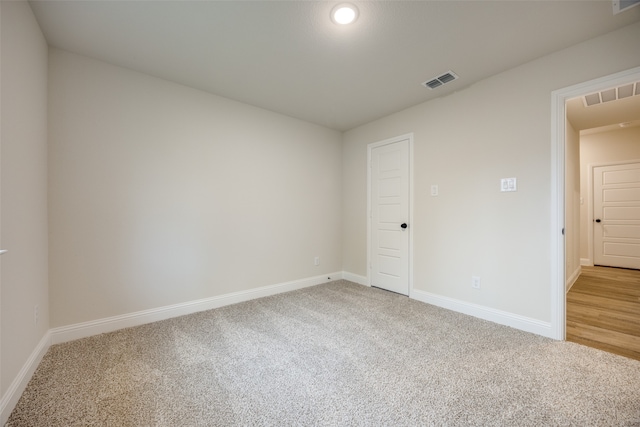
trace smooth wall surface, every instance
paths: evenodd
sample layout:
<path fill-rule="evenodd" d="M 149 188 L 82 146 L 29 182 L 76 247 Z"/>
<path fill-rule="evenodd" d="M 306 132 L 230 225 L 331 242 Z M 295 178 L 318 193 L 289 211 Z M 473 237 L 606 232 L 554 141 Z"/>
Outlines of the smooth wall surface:
<path fill-rule="evenodd" d="M 588 241 L 588 228 L 592 226 L 588 219 L 588 210 L 592 196 L 589 190 L 589 173 L 590 165 L 605 164 L 635 160 L 640 161 L 640 127 L 634 127 L 623 129 L 582 135 L 580 139 L 580 148 L 581 152 L 580 161 L 581 196 L 584 202 L 580 210 L 581 233 L 580 244 L 580 257 L 593 263 L 593 254 Z"/>
<path fill-rule="evenodd" d="M 316 276 L 341 270 L 341 133 L 67 52 L 50 49 L 50 121 L 49 190 L 51 327 L 57 327 Z M 314 266 L 314 256 L 320 256 L 320 266 Z"/>
<path fill-rule="evenodd" d="M 434 294 L 547 322 L 551 320 L 550 306 L 552 287 L 550 275 L 551 136 L 551 91 L 635 67 L 640 65 L 640 23 L 638 23 L 534 61 L 492 77 L 449 96 L 425 103 L 346 132 L 343 143 L 343 230 L 343 269 L 353 274 L 366 275 L 367 238 L 366 233 L 366 150 L 367 144 L 414 131 L 414 288 Z M 517 177 L 518 192 L 500 193 L 500 178 Z M 471 289 L 471 276 L 481 277 L 481 290 Z M 439 197 L 430 196 L 430 184 L 439 184 Z"/>
<path fill-rule="evenodd" d="M 1 370 L 0 391 L 3 396 L 49 328 L 48 291 L 47 196 L 47 45 L 27 2 L 3 2 L 1 6 L 1 164 L 1 197 L 0 248 L 10 251 L 0 257 L 1 267 L 0 285 L 1 301 L 1 347 L 0 362 Z M 38 304 L 39 318 L 36 325 L 34 309 Z"/>
<path fill-rule="evenodd" d="M 565 130 L 566 128 L 565 145 L 565 162 L 566 166 L 565 171 L 565 279 L 567 280 L 566 287 L 571 286 L 580 272 L 580 138 L 579 133 L 575 130 L 570 122 L 566 119 Z"/>

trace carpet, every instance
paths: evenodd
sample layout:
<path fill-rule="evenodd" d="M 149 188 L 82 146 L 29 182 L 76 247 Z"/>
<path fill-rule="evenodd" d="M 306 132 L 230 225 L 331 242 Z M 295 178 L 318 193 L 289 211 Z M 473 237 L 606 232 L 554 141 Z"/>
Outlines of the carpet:
<path fill-rule="evenodd" d="M 8 421 L 7 426 L 393 426 L 640 426 L 640 362 L 568 342 L 559 342 L 412 300 L 406 297 L 344 281 L 335 282 L 52 346 L 44 357 Z"/>

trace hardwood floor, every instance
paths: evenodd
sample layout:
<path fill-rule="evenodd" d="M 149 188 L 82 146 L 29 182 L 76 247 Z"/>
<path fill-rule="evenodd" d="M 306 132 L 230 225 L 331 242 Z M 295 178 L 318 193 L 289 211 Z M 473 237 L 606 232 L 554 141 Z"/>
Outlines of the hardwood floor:
<path fill-rule="evenodd" d="M 566 336 L 567 340 L 639 360 L 640 360 L 640 271 L 606 267 L 582 267 L 582 273 L 570 290 L 567 295 Z"/>

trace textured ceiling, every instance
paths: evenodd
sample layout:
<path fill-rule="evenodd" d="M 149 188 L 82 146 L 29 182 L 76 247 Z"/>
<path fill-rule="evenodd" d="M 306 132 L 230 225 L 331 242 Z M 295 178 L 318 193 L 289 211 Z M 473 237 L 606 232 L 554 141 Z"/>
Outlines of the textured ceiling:
<path fill-rule="evenodd" d="M 335 1 L 65 1 L 48 0 L 29 2 L 50 45 L 129 68 L 239 101 L 340 130 L 345 130 L 428 100 L 453 92 L 489 76 L 558 50 L 640 20 L 640 7 L 613 16 L 611 1 L 386 1 L 354 2 L 360 9 L 359 19 L 351 26 L 339 26 L 331 22 L 329 15 Z M 420 83 L 452 69 L 461 78 L 431 92 Z"/>

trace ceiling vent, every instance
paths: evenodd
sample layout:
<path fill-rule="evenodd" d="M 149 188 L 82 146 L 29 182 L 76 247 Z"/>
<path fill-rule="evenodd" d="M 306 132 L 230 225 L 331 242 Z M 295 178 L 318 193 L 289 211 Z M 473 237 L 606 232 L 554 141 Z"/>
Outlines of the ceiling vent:
<path fill-rule="evenodd" d="M 422 83 L 423 85 L 431 90 L 435 89 L 459 78 L 453 71 L 449 71 L 439 76 Z"/>
<path fill-rule="evenodd" d="M 608 102 L 626 98 L 633 96 L 640 95 L 640 82 L 636 82 L 605 90 L 584 96 L 583 100 L 585 107 L 596 105 Z"/>
<path fill-rule="evenodd" d="M 612 1 L 613 7 L 613 13 L 614 15 L 622 12 L 636 6 L 640 5 L 640 0 L 614 0 Z"/>

